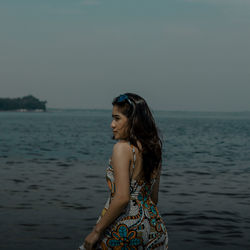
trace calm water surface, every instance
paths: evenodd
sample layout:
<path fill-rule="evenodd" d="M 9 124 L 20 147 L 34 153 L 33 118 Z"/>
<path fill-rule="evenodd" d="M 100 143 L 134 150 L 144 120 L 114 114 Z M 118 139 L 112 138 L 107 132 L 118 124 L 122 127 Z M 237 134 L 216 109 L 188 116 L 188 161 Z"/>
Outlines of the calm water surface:
<path fill-rule="evenodd" d="M 97 110 L 50 110 L 45 113 L 34 113 L 0 112 L 0 174 L 1 178 L 0 195 L 0 212 L 1 216 L 0 233 L 0 249 L 13 250 L 76 249 L 93 226 L 108 196 L 108 191 L 105 181 L 105 172 L 114 142 L 111 138 L 111 111 Z M 169 240 L 169 249 L 177 250 L 184 249 L 226 249 L 250 249 L 250 177 L 250 113 L 166 112 L 154 111 L 155 118 L 164 140 L 163 164 L 158 207 L 168 228 Z"/>

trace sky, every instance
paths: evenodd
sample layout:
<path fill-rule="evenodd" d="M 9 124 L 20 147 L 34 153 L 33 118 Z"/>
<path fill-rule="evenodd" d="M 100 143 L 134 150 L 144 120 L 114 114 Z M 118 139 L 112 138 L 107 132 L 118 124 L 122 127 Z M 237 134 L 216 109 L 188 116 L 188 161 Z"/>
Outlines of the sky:
<path fill-rule="evenodd" d="M 108 0 L 0 0 L 0 97 L 21 97 L 31 94 L 42 100 L 47 100 L 47 108 L 111 109 L 113 97 L 126 92 L 135 93 L 145 98 L 151 108 L 155 110 L 184 111 L 250 111 L 250 0 Z"/>

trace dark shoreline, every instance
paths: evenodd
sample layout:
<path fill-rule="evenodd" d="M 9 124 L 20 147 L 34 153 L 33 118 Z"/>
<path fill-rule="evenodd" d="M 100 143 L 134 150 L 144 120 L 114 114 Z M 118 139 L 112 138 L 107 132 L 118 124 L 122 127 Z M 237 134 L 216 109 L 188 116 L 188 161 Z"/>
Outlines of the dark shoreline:
<path fill-rule="evenodd" d="M 20 97 L 16 98 L 0 98 L 0 110 L 3 111 L 19 111 L 24 112 L 32 110 L 46 110 L 46 105 L 47 101 L 41 101 L 37 98 L 31 95 L 28 95 L 21 98 Z"/>

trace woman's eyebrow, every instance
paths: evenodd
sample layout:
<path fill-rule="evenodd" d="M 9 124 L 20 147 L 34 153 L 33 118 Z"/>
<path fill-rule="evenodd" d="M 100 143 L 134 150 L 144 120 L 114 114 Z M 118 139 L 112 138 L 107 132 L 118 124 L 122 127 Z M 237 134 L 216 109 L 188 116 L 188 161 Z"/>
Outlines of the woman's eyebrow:
<path fill-rule="evenodd" d="M 112 113 L 112 117 L 119 117 L 119 115 L 113 114 Z"/>

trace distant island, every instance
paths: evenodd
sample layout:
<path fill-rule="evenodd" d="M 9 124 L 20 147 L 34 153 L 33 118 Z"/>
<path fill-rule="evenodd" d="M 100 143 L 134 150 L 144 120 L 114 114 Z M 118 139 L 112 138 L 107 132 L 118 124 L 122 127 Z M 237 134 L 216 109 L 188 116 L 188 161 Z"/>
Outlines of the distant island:
<path fill-rule="evenodd" d="M 41 111 L 45 112 L 46 110 L 46 105 L 47 101 L 41 101 L 33 96 L 32 95 L 28 95 L 21 98 L 0 98 L 0 111 L 19 111 L 23 112 L 28 111 Z"/>

